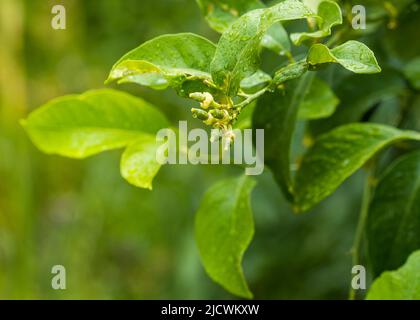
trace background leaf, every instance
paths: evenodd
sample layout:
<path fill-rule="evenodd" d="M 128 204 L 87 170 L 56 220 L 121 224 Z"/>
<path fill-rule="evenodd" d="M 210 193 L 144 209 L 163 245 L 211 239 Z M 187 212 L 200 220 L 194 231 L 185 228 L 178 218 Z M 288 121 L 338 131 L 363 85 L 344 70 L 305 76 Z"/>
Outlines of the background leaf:
<path fill-rule="evenodd" d="M 420 89 L 420 57 L 418 57 L 414 59 L 407 63 L 403 70 L 406 77 L 410 82 L 415 89 Z"/>
<path fill-rule="evenodd" d="M 389 271 L 385 272 L 378 278 L 374 281 L 367 295 L 368 300 L 420 300 L 420 279 L 419 275 L 420 265 L 420 251 L 416 251 L 410 255 L 407 261 L 402 267 L 395 271 Z"/>
<path fill-rule="evenodd" d="M 420 248 L 420 205 L 420 152 L 414 152 L 397 160 L 386 172 L 377 185 L 369 210 L 367 225 L 367 236 L 370 261 L 375 275 L 379 275 L 382 271 L 396 269 L 403 264 L 411 252 Z"/>
<path fill-rule="evenodd" d="M 253 102 L 246 106 L 241 112 L 233 126 L 236 129 L 248 129 L 252 128 L 252 124 L 253 114 L 256 107 L 256 101 L 253 101 Z"/>
<path fill-rule="evenodd" d="M 420 140 L 420 133 L 409 131 L 403 131 L 387 126 L 376 124 L 368 124 L 356 123 L 339 127 L 319 137 L 311 148 L 304 156 L 301 166 L 296 175 L 296 185 L 295 189 L 296 209 L 299 211 L 307 211 L 326 197 L 336 190 L 341 183 L 358 169 L 377 152 L 388 145 L 402 139 L 409 139 Z"/>
<path fill-rule="evenodd" d="M 255 184 L 254 180 L 246 176 L 222 181 L 211 187 L 205 194 L 197 213 L 196 218 L 195 229 L 196 239 L 202 262 L 206 271 L 213 280 L 235 295 L 246 298 L 252 298 L 252 294 L 249 289 L 243 274 L 241 263 L 243 255 L 251 241 L 254 233 L 254 226 L 252 212 L 250 202 L 250 194 Z"/>
<path fill-rule="evenodd" d="M 298 79 L 286 83 L 285 92 L 279 91 L 271 93 L 267 93 L 258 100 L 256 109 L 254 113 L 253 124 L 254 129 L 265 129 L 265 161 L 272 171 L 277 182 L 280 186 L 288 199 L 292 201 L 293 185 L 290 170 L 291 163 L 290 154 L 294 130 L 299 109 L 310 87 L 315 76 L 315 72 L 308 72 Z"/>
<path fill-rule="evenodd" d="M 155 134 L 159 129 L 168 126 L 168 122 L 162 114 L 151 105 L 143 100 L 115 90 L 103 89 L 89 91 L 80 95 L 67 96 L 50 101 L 29 115 L 22 123 L 35 145 L 43 152 L 57 154 L 74 158 L 83 158 L 104 151 L 123 147 L 138 139 L 142 134 Z"/>
<path fill-rule="evenodd" d="M 210 80 L 209 67 L 214 55 L 216 47 L 213 43 L 205 38 L 195 34 L 189 33 L 179 33 L 160 36 L 144 43 L 137 48 L 124 55 L 113 67 L 107 81 L 132 82 L 158 89 L 163 89 L 170 86 L 182 91 L 182 84 L 189 79 L 193 78 L 201 82 L 205 79 Z"/>
<path fill-rule="evenodd" d="M 315 78 L 312 83 L 308 91 L 299 108 L 298 118 L 301 119 L 309 119 L 307 120 L 325 118 L 331 116 L 334 112 L 336 108 L 339 103 L 340 102 L 326 82 L 318 78 Z"/>
<path fill-rule="evenodd" d="M 256 9 L 264 8 L 265 6 L 261 1 L 257 0 L 196 0 L 206 20 L 213 29 L 221 33 L 222 33 L 238 18 L 249 11 Z"/>
<path fill-rule="evenodd" d="M 265 4 L 258 0 L 196 0 L 202 12 L 210 26 L 215 30 L 222 33 L 237 19 L 244 14 L 251 10 L 265 8 Z M 290 44 L 287 33 L 280 23 L 276 23 L 271 27 L 263 38 L 261 44 L 265 47 L 279 54 L 285 51 L 290 51 Z"/>
<path fill-rule="evenodd" d="M 313 15 L 302 3 L 296 0 L 287 0 L 269 8 L 253 10 L 242 16 L 231 25 L 222 35 L 219 41 L 215 55 L 211 65 L 211 71 L 212 77 L 215 83 L 224 89 L 229 96 L 234 96 L 237 92 L 241 80 L 251 75 L 258 70 L 259 62 L 259 45 L 263 37 L 271 26 L 275 23 L 280 21 L 301 19 Z"/>
<path fill-rule="evenodd" d="M 253 93 L 258 91 L 264 88 L 268 83 L 272 81 L 272 78 L 266 73 L 260 70 L 259 70 L 249 77 L 246 78 L 241 81 L 240 86 L 243 91 L 247 93 Z"/>
<path fill-rule="evenodd" d="M 340 81 L 333 81 L 334 91 L 339 99 L 340 103 L 335 113 L 330 118 L 317 121 L 313 121 L 309 124 L 313 134 L 318 135 L 321 133 L 327 132 L 335 127 L 354 122 L 362 122 L 364 116 L 370 112 L 376 107 L 379 109 L 391 109 L 385 105 L 391 99 L 395 99 L 404 92 L 406 85 L 404 80 L 396 71 L 385 69 L 379 74 L 369 76 L 345 72 L 346 76 Z M 394 118 L 399 118 L 399 112 L 394 112 Z"/>
<path fill-rule="evenodd" d="M 276 88 L 275 87 L 280 85 L 287 81 L 288 81 L 301 77 L 302 75 L 308 71 L 308 64 L 303 60 L 297 62 L 289 64 L 286 66 L 281 68 L 275 72 L 274 77 L 272 83 L 272 87 Z"/>
<path fill-rule="evenodd" d="M 319 30 L 312 32 L 295 33 L 291 34 L 292 42 L 296 45 L 300 45 L 304 41 L 310 39 L 317 39 L 325 37 L 331 35 L 331 28 L 337 25 L 341 25 L 343 21 L 342 17 L 342 13 L 340 7 L 336 2 L 327 0 L 319 3 L 317 10 L 317 14 L 321 19 L 317 19 L 318 25 Z"/>
<path fill-rule="evenodd" d="M 307 61 L 310 65 L 315 66 L 319 64 L 332 63 L 337 63 L 341 65 L 345 68 L 355 73 L 366 74 L 379 73 L 381 70 L 373 52 L 365 45 L 360 42 L 351 40 L 330 50 L 328 47 L 322 44 L 316 44 L 311 47 L 308 54 Z"/>
<path fill-rule="evenodd" d="M 414 0 L 390 0 L 386 1 L 378 0 L 348 0 L 348 4 L 352 6 L 357 5 L 363 5 L 366 9 L 367 14 L 368 12 L 368 18 L 374 20 L 378 20 L 391 17 L 396 18 L 392 16 L 396 15 L 401 14 L 407 6 L 416 1 Z"/>
<path fill-rule="evenodd" d="M 321 2 L 324 0 L 302 0 L 303 3 L 314 12 L 317 12 L 318 7 L 320 3 Z"/>

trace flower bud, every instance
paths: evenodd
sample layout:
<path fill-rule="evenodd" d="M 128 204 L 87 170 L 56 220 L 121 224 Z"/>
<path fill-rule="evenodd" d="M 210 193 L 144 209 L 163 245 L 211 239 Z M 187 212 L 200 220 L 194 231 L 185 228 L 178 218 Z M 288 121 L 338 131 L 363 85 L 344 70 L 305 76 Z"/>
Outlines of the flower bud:
<path fill-rule="evenodd" d="M 209 116 L 209 114 L 205 111 L 200 109 L 192 108 L 191 111 L 194 118 L 197 118 L 204 121 L 208 120 Z"/>
<path fill-rule="evenodd" d="M 188 96 L 193 99 L 200 102 L 200 106 L 204 109 L 207 109 L 215 103 L 214 100 L 213 96 L 208 92 L 194 92 L 196 93 L 192 93 Z"/>
<path fill-rule="evenodd" d="M 214 118 L 215 118 L 219 120 L 222 120 L 226 118 L 227 114 L 224 110 L 216 109 L 214 109 L 209 112 Z"/>

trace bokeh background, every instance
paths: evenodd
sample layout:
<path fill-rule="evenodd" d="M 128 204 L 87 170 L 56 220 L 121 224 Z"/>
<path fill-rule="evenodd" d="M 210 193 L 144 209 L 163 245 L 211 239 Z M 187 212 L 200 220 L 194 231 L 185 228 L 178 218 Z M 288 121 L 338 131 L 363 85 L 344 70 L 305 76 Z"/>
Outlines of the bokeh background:
<path fill-rule="evenodd" d="M 240 169 L 230 166 L 169 166 L 162 169 L 155 180 L 153 192 L 130 187 L 119 175 L 119 151 L 106 153 L 81 161 L 41 154 L 31 143 L 17 121 L 53 97 L 104 87 L 103 82 L 113 63 L 126 52 L 147 40 L 164 33 L 195 32 L 216 41 L 219 36 L 206 25 L 194 0 L 0 0 L 0 299 L 32 298 L 51 299 L 227 299 L 234 298 L 207 277 L 200 263 L 193 235 L 194 215 L 204 191 L 212 184 L 222 178 L 240 173 Z M 252 199 L 256 228 L 255 238 L 245 256 L 244 269 L 256 299 L 346 299 L 351 276 L 351 258 L 349 253 L 358 216 L 364 173 L 360 172 L 347 181 L 339 190 L 310 213 L 299 216 L 293 214 L 269 173 L 265 172 L 258 180 Z M 383 67 L 390 66 L 391 74 L 387 79 L 394 85 L 400 80 L 397 69 L 418 52 L 419 9 L 413 7 L 396 25 L 389 25 L 390 20 L 370 34 L 363 35 L 376 54 Z M 370 85 L 382 88 L 382 94 L 359 101 L 364 112 L 387 103 L 386 121 L 393 122 L 392 108 L 399 108 L 401 102 L 374 76 L 368 79 L 356 77 L 344 82 L 336 80 L 349 76 L 345 73 L 335 77 L 325 75 L 345 106 L 359 98 L 359 91 L 369 92 Z M 173 122 L 190 118 L 191 103 L 180 98 L 172 91 L 155 91 L 131 85 L 125 85 L 118 88 L 140 96 L 158 106 Z M 58 264 L 64 265 L 67 272 L 67 289 L 62 291 L 51 289 L 51 267 Z M 63 4 L 67 11 L 67 30 L 51 29 L 51 7 L 56 4 Z M 278 57 L 264 52 L 266 65 L 276 65 Z M 345 112 L 340 121 L 349 121 Z M 362 112 L 356 122 L 367 116 Z M 418 121 L 420 117 L 414 116 L 409 121 Z M 395 51 L 390 57 L 389 45 Z"/>

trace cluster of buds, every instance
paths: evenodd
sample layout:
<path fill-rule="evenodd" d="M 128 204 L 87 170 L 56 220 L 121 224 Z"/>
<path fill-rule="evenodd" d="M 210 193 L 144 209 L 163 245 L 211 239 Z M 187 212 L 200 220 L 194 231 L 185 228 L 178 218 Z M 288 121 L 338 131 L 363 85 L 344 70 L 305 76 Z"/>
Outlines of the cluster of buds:
<path fill-rule="evenodd" d="M 224 148 L 227 149 L 234 139 L 234 133 L 233 135 L 232 125 L 238 116 L 240 110 L 234 107 L 232 102 L 229 98 L 226 103 L 219 103 L 215 101 L 213 96 L 208 92 L 197 92 L 189 94 L 191 98 L 199 102 L 201 109 L 193 108 L 191 110 L 193 117 L 201 120 L 206 124 L 220 130 L 220 134 L 213 134 L 211 138 L 211 143 L 222 137 L 225 144 Z"/>

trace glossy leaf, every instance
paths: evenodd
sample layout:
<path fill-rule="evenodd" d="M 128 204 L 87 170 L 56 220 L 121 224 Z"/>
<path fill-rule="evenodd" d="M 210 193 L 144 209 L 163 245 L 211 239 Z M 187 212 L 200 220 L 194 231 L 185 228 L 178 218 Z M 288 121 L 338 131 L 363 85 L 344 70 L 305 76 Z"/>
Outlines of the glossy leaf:
<path fill-rule="evenodd" d="M 121 174 L 127 181 L 136 186 L 141 188 L 152 189 L 152 180 L 158 172 L 161 166 L 156 159 L 156 155 L 158 147 L 155 135 L 143 135 L 127 147 L 122 156 L 120 167 Z"/>
<path fill-rule="evenodd" d="M 420 279 L 419 275 L 420 265 L 420 251 L 415 251 L 410 256 L 404 265 L 396 271 L 388 271 L 381 274 L 381 276 L 374 281 L 367 295 L 367 300 L 420 300 Z"/>
<path fill-rule="evenodd" d="M 331 116 L 335 111 L 336 108 L 339 103 L 340 102 L 326 82 L 318 78 L 315 78 L 311 85 L 309 90 L 299 108 L 298 118 L 302 119 L 306 119 L 308 120 L 324 118 Z"/>
<path fill-rule="evenodd" d="M 241 16 L 251 10 L 264 8 L 266 7 L 264 3 L 258 0 L 196 0 L 202 12 L 210 26 L 215 30 L 222 33 L 236 20 Z M 279 22 L 271 27 L 263 38 L 261 44 L 265 47 L 279 54 L 290 50 L 290 44 L 287 33 Z"/>
<path fill-rule="evenodd" d="M 129 52 L 120 59 L 113 67 L 108 78 L 107 82 L 116 81 L 120 83 L 125 82 L 131 82 L 157 89 L 163 89 L 172 86 L 179 90 L 184 82 L 194 80 L 202 83 L 205 80 L 211 80 L 209 67 L 215 53 L 216 48 L 214 44 L 208 40 L 200 36 L 189 33 L 178 34 L 164 35 L 153 39 L 144 43 L 137 48 Z"/>
<path fill-rule="evenodd" d="M 291 46 L 288 33 L 280 22 L 274 24 L 268 29 L 267 34 L 264 35 L 262 39 L 261 44 L 263 47 L 268 49 L 280 55 L 284 55 L 291 50 Z"/>
<path fill-rule="evenodd" d="M 417 39 L 418 27 L 418 22 L 420 18 L 420 10 L 407 10 L 403 9 L 400 13 L 405 12 L 404 16 L 397 20 L 391 21 L 392 22 L 397 22 L 396 28 L 387 32 L 385 36 L 381 38 L 381 45 L 383 45 L 392 56 L 394 65 L 400 67 L 402 66 L 419 56 L 420 48 L 420 41 L 413 41 L 413 39 Z M 393 0 L 393 4 L 395 8 L 396 2 L 403 4 L 404 0 Z M 412 2 L 416 2 L 416 0 L 411 0 Z M 385 13 L 389 15 L 389 12 Z"/>
<path fill-rule="evenodd" d="M 292 63 L 276 71 L 272 82 L 272 86 L 275 87 L 280 85 L 287 81 L 288 81 L 301 77 L 308 69 L 308 64 L 304 61 L 297 61 L 299 62 Z"/>
<path fill-rule="evenodd" d="M 404 73 L 406 77 L 410 82 L 415 89 L 420 89 L 420 57 L 417 57 L 409 62 L 404 68 Z"/>
<path fill-rule="evenodd" d="M 331 31 L 332 27 L 342 24 L 342 13 L 340 7 L 335 1 L 325 0 L 320 3 L 317 10 L 317 14 L 320 18 L 317 19 L 318 25 L 319 30 L 312 32 L 295 33 L 291 34 L 291 38 L 292 42 L 296 45 L 300 45 L 304 41 L 310 39 L 318 39 L 326 37 L 331 35 Z"/>
<path fill-rule="evenodd" d="M 272 171 L 277 182 L 280 186 L 288 199 L 292 201 L 293 185 L 290 170 L 291 164 L 290 153 L 295 125 L 299 109 L 311 85 L 315 75 L 314 71 L 305 74 L 300 78 L 286 83 L 285 88 L 285 92 L 279 91 L 272 93 L 266 93 L 263 97 L 258 100 L 256 110 L 254 111 L 253 124 L 254 129 L 265 129 L 265 161 Z"/>
<path fill-rule="evenodd" d="M 329 118 L 309 123 L 311 131 L 315 136 L 326 132 L 334 128 L 345 124 L 362 121 L 363 117 L 376 106 L 378 109 L 387 108 L 383 103 L 396 96 L 398 96 L 405 90 L 406 86 L 404 79 L 396 72 L 385 69 L 379 74 L 371 75 L 367 76 L 353 73 L 347 73 L 347 76 L 340 81 L 334 81 L 334 91 L 339 99 L 340 103 L 335 113 Z M 399 118 L 398 112 L 393 114 Z"/>
<path fill-rule="evenodd" d="M 412 251 L 420 249 L 420 172 L 420 152 L 414 152 L 396 161 L 386 172 L 379 182 L 375 190 L 374 196 L 371 203 L 367 223 L 367 235 L 370 260 L 373 268 L 373 272 L 377 275 L 386 270 L 392 270 L 402 265 Z"/>
<path fill-rule="evenodd" d="M 324 0 L 302 0 L 302 1 L 308 8 L 314 12 L 317 12 L 319 4 Z"/>
<path fill-rule="evenodd" d="M 316 44 L 311 47 L 307 57 L 307 62 L 312 66 L 328 63 L 337 63 L 341 65 L 345 68 L 355 73 L 364 74 L 368 74 L 379 73 L 381 70 L 376 59 L 374 54 L 367 46 L 360 42 L 351 40 L 333 49 L 330 49 L 326 46 L 322 44 Z"/>
<path fill-rule="evenodd" d="M 153 134 L 169 124 L 163 115 L 151 105 L 143 100 L 115 90 L 104 89 L 102 90 L 92 90 L 80 95 L 66 96 L 50 101 L 29 115 L 22 123 L 35 145 L 44 152 L 76 158 L 83 158 L 107 150 L 124 147 L 138 138 L 141 133 Z"/>
<path fill-rule="evenodd" d="M 314 15 L 300 1 L 294 0 L 287 0 L 269 8 L 253 10 L 242 16 L 232 24 L 229 27 L 223 34 L 218 44 L 214 59 L 211 64 L 211 72 L 214 82 L 223 89 L 229 96 L 235 96 L 238 90 L 239 86 L 241 80 L 251 75 L 258 70 L 259 62 L 259 45 L 263 37 L 271 26 L 275 23 L 280 21 L 300 19 Z"/>
<path fill-rule="evenodd" d="M 254 233 L 254 227 L 253 218 L 250 201 L 250 195 L 255 183 L 252 179 L 246 176 L 242 176 L 238 178 L 228 179 L 220 182 L 211 187 L 204 195 L 196 216 L 195 227 L 195 232 L 197 244 L 202 262 L 206 271 L 213 280 L 221 285 L 230 292 L 238 296 L 246 298 L 252 298 L 252 294 L 249 289 L 243 274 L 241 263 L 243 255 L 250 243 Z"/>
<path fill-rule="evenodd" d="M 391 127 L 378 124 L 369 124 L 355 123 L 339 127 L 319 137 L 311 148 L 304 157 L 300 168 L 297 173 L 295 190 L 296 210 L 300 212 L 306 211 L 310 209 L 337 189 L 341 184 L 345 180 L 357 170 L 361 167 L 377 152 L 389 145 L 399 140 L 408 139 L 420 140 L 420 133 L 409 131 L 403 131 Z"/>
<path fill-rule="evenodd" d="M 245 92 L 255 92 L 265 87 L 272 79 L 268 74 L 260 70 L 259 70 L 249 77 L 246 78 L 241 81 L 240 85 L 241 89 Z"/>
<path fill-rule="evenodd" d="M 210 27 L 219 32 L 222 33 L 238 18 L 249 11 L 256 9 L 263 8 L 264 4 L 258 0 L 196 0 L 207 22 L 209 23 Z"/>
<path fill-rule="evenodd" d="M 245 107 L 241 112 L 236 122 L 235 122 L 233 127 L 236 129 L 248 129 L 252 128 L 252 120 L 254 111 L 256 107 L 256 103 L 255 101 Z"/>
<path fill-rule="evenodd" d="M 155 155 L 151 141 L 155 139 L 154 134 L 160 129 L 168 126 L 168 122 L 162 114 L 151 105 L 143 100 L 115 90 L 104 89 L 89 91 L 80 95 L 66 96 L 50 101 L 29 115 L 26 120 L 22 120 L 22 124 L 33 142 L 41 151 L 52 154 L 56 154 L 73 158 L 84 158 L 108 150 L 129 146 L 123 156 L 121 172 L 127 180 L 137 186 L 150 189 L 152 180 L 159 168 L 154 161 Z"/>

